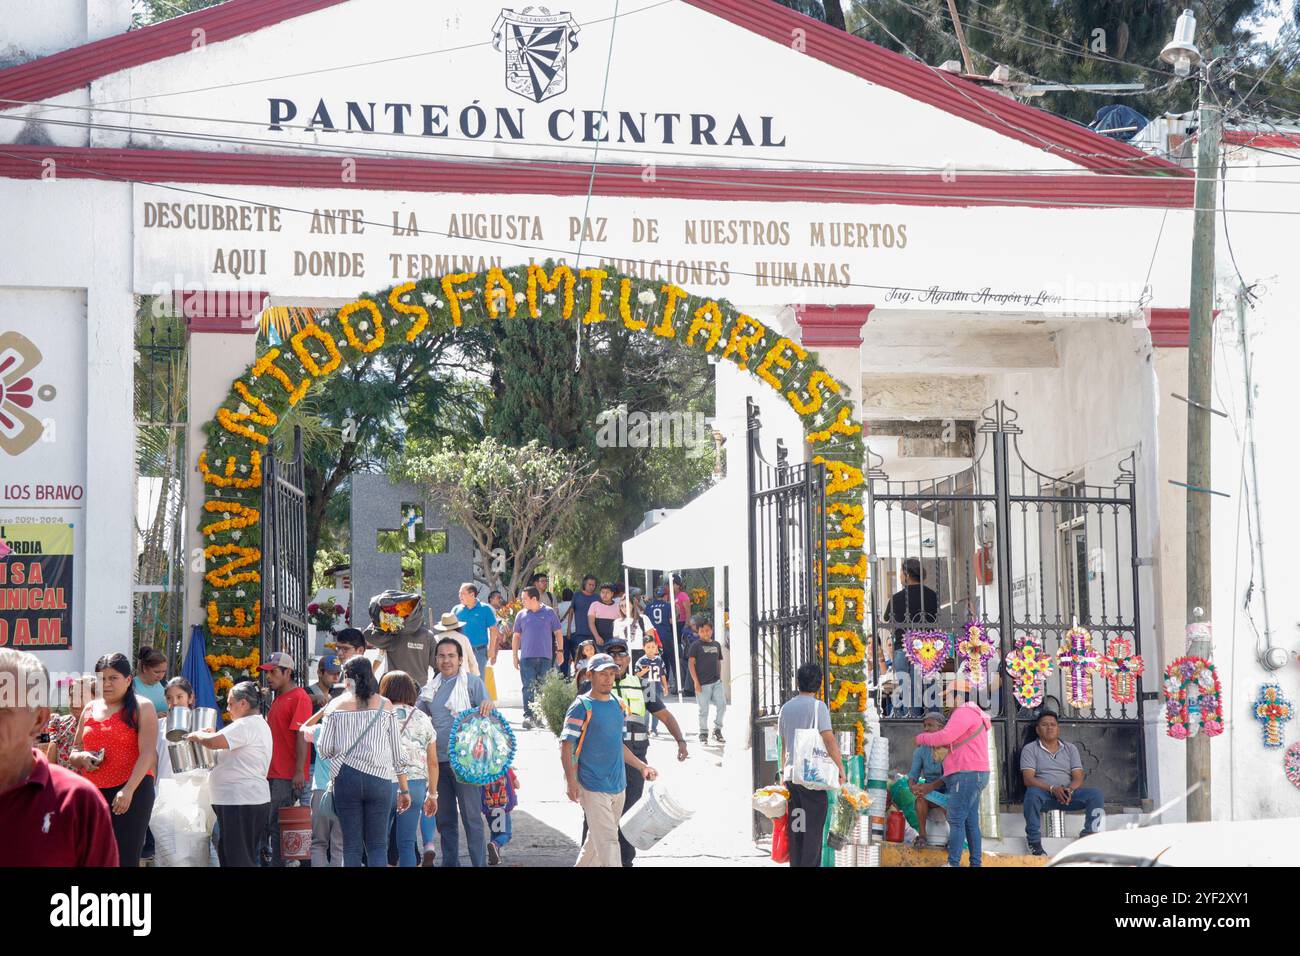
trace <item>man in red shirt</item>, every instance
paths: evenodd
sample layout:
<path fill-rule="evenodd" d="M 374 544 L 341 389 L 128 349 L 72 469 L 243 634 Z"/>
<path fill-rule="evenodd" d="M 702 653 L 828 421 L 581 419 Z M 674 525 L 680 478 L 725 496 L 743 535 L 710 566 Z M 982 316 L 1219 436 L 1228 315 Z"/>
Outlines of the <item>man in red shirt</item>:
<path fill-rule="evenodd" d="M 0 843 L 0 867 L 118 867 L 119 858 L 108 806 L 93 784 L 68 769 L 49 764 L 45 756 L 33 746 L 49 720 L 49 678 L 42 663 L 33 654 L 0 648 L 0 813 L 5 837 Z"/>
<path fill-rule="evenodd" d="M 270 840 L 270 866 L 284 866 L 280 850 L 278 809 L 296 804 L 306 784 L 310 757 L 308 740 L 298 730 L 313 712 L 312 700 L 306 690 L 294 683 L 295 663 L 291 656 L 280 651 L 270 655 L 260 668 L 267 676 L 267 683 L 276 696 L 267 717 L 272 734 L 273 748 L 268 777 L 270 789 L 270 809 L 264 840 Z"/>

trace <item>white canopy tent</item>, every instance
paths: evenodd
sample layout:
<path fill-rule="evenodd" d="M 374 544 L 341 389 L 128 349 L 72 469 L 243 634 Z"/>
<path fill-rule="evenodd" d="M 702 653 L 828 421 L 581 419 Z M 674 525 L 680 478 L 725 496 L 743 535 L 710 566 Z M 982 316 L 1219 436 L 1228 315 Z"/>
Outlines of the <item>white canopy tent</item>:
<path fill-rule="evenodd" d="M 662 570 L 684 567 L 706 567 L 725 564 L 730 556 L 730 539 L 737 536 L 743 541 L 747 531 L 743 524 L 736 526 L 733 516 L 735 494 L 745 494 L 739 482 L 728 479 L 718 483 L 659 523 L 623 542 L 623 563 L 629 567 Z"/>
<path fill-rule="evenodd" d="M 732 565 L 741 570 L 747 551 L 747 532 L 744 506 L 746 494 L 742 476 L 732 476 L 724 479 L 657 524 L 623 542 L 623 562 L 626 567 L 646 569 L 648 586 L 650 570 L 670 572 L 676 569 L 711 567 L 715 569 L 715 581 L 721 581 L 721 568 Z M 670 614 L 674 650 L 678 657 L 672 668 L 679 700 L 681 696 L 681 675 L 679 638 L 675 614 Z M 674 587 L 670 574 L 668 587 L 670 607 L 675 607 Z"/>

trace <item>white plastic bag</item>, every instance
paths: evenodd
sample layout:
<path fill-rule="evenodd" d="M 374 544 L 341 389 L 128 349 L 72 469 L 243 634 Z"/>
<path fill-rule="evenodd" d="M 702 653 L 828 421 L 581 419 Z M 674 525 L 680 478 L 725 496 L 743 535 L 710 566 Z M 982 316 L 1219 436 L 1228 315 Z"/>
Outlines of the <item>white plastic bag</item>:
<path fill-rule="evenodd" d="M 155 839 L 155 865 L 161 867 L 205 867 L 209 865 L 209 850 L 210 830 L 208 816 L 212 811 L 206 794 L 208 773 L 204 772 L 191 772 L 159 781 L 157 795 L 149 823 Z"/>
<path fill-rule="evenodd" d="M 810 728 L 799 728 L 795 731 L 792 773 L 792 782 L 807 789 L 814 790 L 837 790 L 840 784 L 838 767 L 827 751 L 820 733 L 815 726 Z"/>
<path fill-rule="evenodd" d="M 771 786 L 755 791 L 752 800 L 753 809 L 770 819 L 775 820 L 787 813 L 788 799 L 782 788 Z"/>

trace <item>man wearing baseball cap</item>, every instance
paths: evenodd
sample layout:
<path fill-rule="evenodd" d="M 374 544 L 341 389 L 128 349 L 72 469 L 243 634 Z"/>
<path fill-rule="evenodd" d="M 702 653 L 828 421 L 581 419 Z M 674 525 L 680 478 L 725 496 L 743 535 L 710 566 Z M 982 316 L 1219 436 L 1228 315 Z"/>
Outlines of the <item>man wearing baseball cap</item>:
<path fill-rule="evenodd" d="M 269 865 L 278 867 L 284 865 L 280 850 L 278 809 L 296 804 L 306 784 L 310 758 L 310 746 L 306 736 L 299 733 L 299 727 L 314 713 L 311 696 L 295 683 L 295 661 L 288 653 L 274 651 L 259 668 L 266 676 L 267 686 L 276 695 L 266 720 L 271 730 L 273 746 L 268 778 L 270 790 L 270 808 L 261 846 L 263 861 L 267 860 L 266 841 L 270 842 Z"/>
<path fill-rule="evenodd" d="M 605 645 L 608 653 L 619 669 L 610 693 L 623 702 L 625 713 L 623 741 L 628 750 L 641 761 L 647 760 L 649 740 L 647 721 L 651 713 L 663 722 L 678 745 L 677 759 L 684 762 L 688 756 L 687 744 L 679 725 L 660 697 L 656 695 L 651 699 L 646 696 L 643 681 L 628 671 L 631 660 L 627 643 L 622 637 L 615 637 Z M 644 787 L 644 777 L 625 767 L 626 785 L 623 809 L 624 813 L 640 800 Z M 632 866 L 637 851 L 619 832 L 620 861 L 624 867 Z"/>
<path fill-rule="evenodd" d="M 317 666 L 318 680 L 308 687 L 308 692 L 316 709 L 324 707 L 334 697 L 342 693 L 344 689 L 339 682 L 341 671 L 341 664 L 337 656 L 333 654 L 327 654 L 319 659 Z"/>
<path fill-rule="evenodd" d="M 618 673 L 618 664 L 608 654 L 597 654 L 587 661 L 592 690 L 577 698 L 566 714 L 561 740 L 561 762 L 565 773 L 568 798 L 582 806 L 589 831 L 583 843 L 576 866 L 618 867 L 621 863 L 619 844 L 619 823 L 623 810 L 626 786 L 625 764 L 648 781 L 656 779 L 657 772 L 638 758 L 623 742 L 624 704 L 610 695 Z"/>

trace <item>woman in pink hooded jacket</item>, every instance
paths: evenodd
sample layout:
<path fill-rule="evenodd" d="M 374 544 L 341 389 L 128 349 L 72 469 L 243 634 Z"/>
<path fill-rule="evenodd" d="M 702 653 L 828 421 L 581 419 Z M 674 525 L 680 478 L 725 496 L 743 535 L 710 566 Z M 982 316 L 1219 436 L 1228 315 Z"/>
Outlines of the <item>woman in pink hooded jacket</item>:
<path fill-rule="evenodd" d="M 940 731 L 919 734 L 915 740 L 916 744 L 948 748 L 948 754 L 943 759 L 943 771 L 948 799 L 948 817 L 950 828 L 948 848 L 948 866 L 959 867 L 963 846 L 969 846 L 971 867 L 980 867 L 982 861 L 978 809 L 980 797 L 989 780 L 988 736 L 992 721 L 974 701 L 968 701 L 954 710 L 946 725 Z"/>

